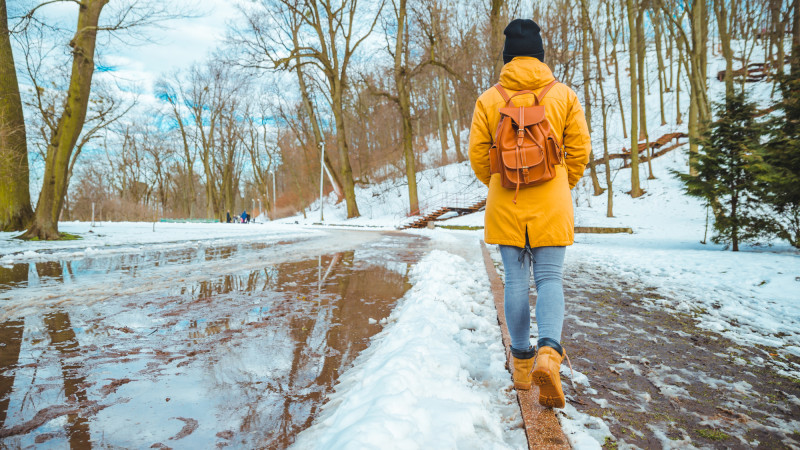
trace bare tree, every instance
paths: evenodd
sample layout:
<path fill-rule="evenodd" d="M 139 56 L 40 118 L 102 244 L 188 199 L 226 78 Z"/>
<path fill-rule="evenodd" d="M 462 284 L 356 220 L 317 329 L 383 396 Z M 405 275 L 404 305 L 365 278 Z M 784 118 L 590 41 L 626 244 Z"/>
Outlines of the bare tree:
<path fill-rule="evenodd" d="M 170 79 L 162 78 L 156 84 L 156 96 L 167 103 L 168 107 L 167 117 L 171 117 L 177 127 L 180 137 L 183 156 L 181 162 L 183 166 L 181 183 L 182 187 L 181 191 L 183 198 L 184 210 L 190 218 L 194 218 L 194 208 L 196 193 L 194 179 L 194 165 L 197 153 L 194 146 L 190 144 L 194 137 L 195 128 L 189 129 L 186 116 L 186 106 L 187 102 L 186 95 L 183 85 L 184 81 L 179 73 L 174 73 Z"/>
<path fill-rule="evenodd" d="M 0 0 L 0 231 L 21 231 L 26 229 L 33 216 L 30 199 L 28 157 L 26 134 L 22 105 L 11 46 L 5 0 Z"/>
<path fill-rule="evenodd" d="M 320 1 L 306 0 L 261 0 L 266 10 L 278 12 L 277 17 L 293 16 L 299 18 L 299 26 L 296 32 L 299 39 L 296 45 L 285 55 L 275 54 L 268 55 L 277 69 L 292 70 L 299 65 L 309 65 L 320 72 L 326 83 L 326 91 L 334 120 L 341 175 L 347 207 L 347 218 L 360 216 L 355 195 L 355 186 L 347 136 L 348 126 L 345 119 L 346 96 L 350 85 L 349 73 L 357 50 L 372 32 L 379 18 L 384 3 L 375 6 L 374 16 L 370 11 L 371 19 L 364 21 L 364 15 L 368 13 L 362 4 L 360 9 L 358 0 L 324 0 Z M 265 41 L 274 40 L 274 36 L 261 36 Z"/>
<path fill-rule="evenodd" d="M 92 81 L 95 69 L 95 54 L 98 32 L 114 33 L 124 31 L 131 37 L 144 25 L 181 16 L 169 12 L 168 7 L 161 3 L 149 3 L 137 0 L 116 3 L 108 15 L 109 20 L 101 22 L 100 17 L 109 0 L 82 0 L 78 9 L 76 29 L 69 43 L 70 48 L 71 68 L 64 101 L 53 110 L 53 132 L 47 146 L 42 187 L 33 220 L 27 231 L 20 237 L 24 239 L 59 239 L 58 222 L 67 192 L 69 167 L 74 155 L 75 148 L 84 126 L 87 110 L 92 95 Z M 46 26 L 36 18 L 37 11 L 44 6 L 71 0 L 51 0 L 42 2 L 33 8 L 20 20 L 19 31 L 25 34 L 30 27 Z"/>
<path fill-rule="evenodd" d="M 492 69 L 492 83 L 499 79 L 500 72 L 504 64 L 502 54 L 503 42 L 503 33 L 507 20 L 507 6 L 505 0 L 491 0 L 489 15 L 489 59 Z"/>
<path fill-rule="evenodd" d="M 588 0 L 581 0 L 581 13 L 582 35 L 581 45 L 582 49 L 582 71 L 585 112 L 588 128 L 591 136 L 592 128 L 592 104 L 590 94 L 591 70 L 590 47 L 591 43 L 589 35 L 594 33 L 591 28 L 588 5 Z M 589 156 L 589 165 L 591 178 L 593 186 L 594 196 L 601 195 L 604 191 L 599 182 L 595 165 L 593 149 Z"/>
<path fill-rule="evenodd" d="M 694 158 L 698 151 L 700 137 L 711 116 L 707 93 L 707 58 L 708 36 L 708 18 L 706 1 L 696 0 L 685 2 L 681 2 L 674 0 L 662 0 L 661 7 L 671 26 L 668 27 L 681 48 L 687 51 L 686 64 L 686 70 L 690 85 L 689 137 L 690 141 L 690 159 Z M 689 32 L 684 29 L 684 22 L 687 15 L 689 20 Z"/>
<path fill-rule="evenodd" d="M 631 165 L 631 188 L 630 195 L 635 198 L 641 196 L 643 193 L 640 186 L 639 173 L 639 151 L 638 146 L 639 136 L 639 132 L 638 128 L 639 122 L 638 118 L 639 114 L 638 107 L 639 98 L 638 93 L 639 84 L 638 75 L 638 65 L 637 61 L 638 57 L 638 34 L 636 30 L 636 20 L 637 12 L 634 7 L 634 0 L 627 0 L 627 12 L 629 35 L 629 56 L 630 82 L 631 122 L 630 141 Z"/>
<path fill-rule="evenodd" d="M 407 16 L 407 0 L 392 0 L 392 7 L 396 29 L 394 36 L 394 46 L 387 42 L 387 50 L 393 59 L 393 74 L 395 93 L 381 91 L 377 92 L 394 102 L 400 111 L 402 126 L 402 143 L 409 197 L 409 211 L 413 212 L 419 209 L 416 175 L 416 167 L 413 143 L 413 132 L 411 112 L 411 79 L 418 74 L 425 65 L 426 61 L 421 61 L 414 64 L 410 61 L 409 28 Z"/>

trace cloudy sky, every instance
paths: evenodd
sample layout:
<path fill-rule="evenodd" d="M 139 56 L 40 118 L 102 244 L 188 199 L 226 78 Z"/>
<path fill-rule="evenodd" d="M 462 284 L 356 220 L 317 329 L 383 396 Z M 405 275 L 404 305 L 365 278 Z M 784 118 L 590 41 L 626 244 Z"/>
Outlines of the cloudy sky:
<path fill-rule="evenodd" d="M 187 13 L 198 17 L 169 20 L 140 30 L 147 41 L 135 41 L 124 35 L 120 35 L 122 39 L 107 39 L 102 36 L 98 38 L 97 63 L 110 67 L 109 71 L 95 74 L 95 81 L 106 80 L 123 89 L 117 93 L 123 96 L 133 96 L 132 90 L 138 93 L 138 101 L 141 106 L 154 105 L 156 101 L 152 94 L 154 82 L 162 75 L 178 69 L 188 68 L 192 63 L 202 61 L 221 44 L 225 37 L 227 24 L 238 19 L 240 13 L 235 7 L 236 0 L 140 0 L 144 2 L 165 2 L 179 12 L 184 8 Z M 77 5 L 72 2 L 59 2 L 46 5 L 37 11 L 36 17 L 45 23 L 58 26 L 65 31 L 54 43 L 58 46 L 46 66 L 68 63 L 63 57 L 68 51 L 67 45 L 74 31 L 77 20 Z M 10 26 L 14 26 L 20 16 L 42 2 L 42 0 L 13 0 L 7 3 Z M 38 196 L 43 166 L 36 152 L 31 147 L 31 193 L 34 201 Z M 18 68 L 20 88 L 23 93 L 32 92 L 32 86 L 25 74 L 22 51 L 17 43 L 12 40 L 15 56 L 15 64 Z M 112 0 L 100 16 L 108 20 L 119 0 Z M 60 78 L 60 72 L 47 70 L 43 77 Z M 26 107 L 26 122 L 36 113 Z M 93 149 L 87 148 L 84 153 L 91 153 Z"/>
<path fill-rule="evenodd" d="M 190 66 L 194 62 L 201 61 L 220 45 L 225 36 L 227 23 L 237 20 L 239 13 L 235 6 L 236 0 L 166 0 L 173 11 L 182 12 L 200 17 L 169 20 L 140 30 L 150 42 L 137 42 L 122 36 L 123 40 L 112 40 L 98 39 L 98 63 L 109 66 L 114 77 L 125 83 L 136 82 L 142 91 L 150 92 L 153 82 L 162 74 Z M 48 23 L 57 23 L 73 32 L 77 16 L 77 5 L 71 2 L 46 5 L 37 12 L 37 17 Z M 42 2 L 30 0 L 10 1 L 9 14 L 13 26 L 14 18 Z M 113 14 L 114 0 L 103 11 L 101 18 L 109 19 L 109 15 Z M 19 49 L 15 47 L 15 59 L 19 67 L 21 60 Z M 157 2 L 163 0 L 143 0 Z"/>
<path fill-rule="evenodd" d="M 106 51 L 106 62 L 114 66 L 118 76 L 143 80 L 149 91 L 151 83 L 162 74 L 170 72 L 176 69 L 185 68 L 196 62 L 203 60 L 218 46 L 225 37 L 227 23 L 235 20 L 240 16 L 235 6 L 235 2 L 230 0 L 202 0 L 199 12 L 203 16 L 195 18 L 178 19 L 160 24 L 147 30 L 147 34 L 154 41 L 151 43 L 128 46 L 116 50 Z M 187 13 L 195 13 L 198 2 L 185 0 L 169 0 L 173 4 L 187 6 Z"/>

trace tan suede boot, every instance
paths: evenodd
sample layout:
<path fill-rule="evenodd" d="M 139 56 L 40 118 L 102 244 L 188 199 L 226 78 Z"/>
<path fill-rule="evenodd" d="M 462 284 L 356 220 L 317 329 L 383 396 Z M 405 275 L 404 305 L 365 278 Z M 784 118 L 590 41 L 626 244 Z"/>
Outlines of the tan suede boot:
<path fill-rule="evenodd" d="M 520 390 L 527 390 L 531 389 L 532 383 L 532 378 L 531 373 L 533 369 L 534 362 L 534 358 L 520 359 L 512 356 L 513 364 L 513 372 L 512 377 L 515 389 Z"/>
<path fill-rule="evenodd" d="M 560 367 L 563 357 L 558 351 L 550 347 L 544 346 L 538 349 L 532 374 L 533 381 L 540 389 L 539 403 L 545 407 L 562 408 L 565 406 L 565 398 L 562 387 L 560 377 Z"/>

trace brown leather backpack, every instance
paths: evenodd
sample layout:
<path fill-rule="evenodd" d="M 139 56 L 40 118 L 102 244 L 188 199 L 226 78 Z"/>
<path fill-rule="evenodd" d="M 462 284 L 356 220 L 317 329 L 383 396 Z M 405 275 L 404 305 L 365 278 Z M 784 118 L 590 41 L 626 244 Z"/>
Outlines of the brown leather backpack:
<path fill-rule="evenodd" d="M 509 97 L 506 91 L 499 83 L 494 86 L 506 102 L 506 106 L 499 110 L 501 116 L 495 136 L 495 140 L 490 150 L 490 173 L 500 173 L 503 188 L 516 189 L 514 199 L 515 204 L 519 189 L 544 183 L 555 177 L 555 165 L 563 162 L 563 152 L 562 145 L 553 133 L 550 124 L 545 115 L 545 106 L 540 104 L 547 92 L 559 81 L 555 80 L 543 88 L 538 97 L 534 94 L 535 102 L 533 106 L 515 107 L 511 100 L 515 96 L 534 93 L 530 90 L 522 90 Z"/>

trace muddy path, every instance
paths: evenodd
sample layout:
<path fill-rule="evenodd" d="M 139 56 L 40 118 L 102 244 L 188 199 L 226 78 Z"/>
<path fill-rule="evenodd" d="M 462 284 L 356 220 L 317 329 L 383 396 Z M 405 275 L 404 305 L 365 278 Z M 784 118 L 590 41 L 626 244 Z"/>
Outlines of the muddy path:
<path fill-rule="evenodd" d="M 695 324 L 702 311 L 675 311 L 656 289 L 617 276 L 605 267 L 567 266 L 565 272 L 566 316 L 563 340 L 575 370 L 587 376 L 592 387 L 576 394 L 566 379 L 564 385 L 570 401 L 581 411 L 604 419 L 616 439 L 606 443 L 605 448 L 622 448 L 633 446 L 643 448 L 800 448 L 800 380 L 795 375 L 800 369 L 800 359 L 778 350 L 761 346 L 749 346 L 733 342 L 716 333 L 699 329 Z"/>
<path fill-rule="evenodd" d="M 4 316 L 0 326 L 0 448 L 62 448 L 121 447 L 130 448 L 287 447 L 299 431 L 308 427 L 338 378 L 382 327 L 381 323 L 408 288 L 407 271 L 429 247 L 425 238 L 394 233 L 331 232 L 322 238 L 304 239 L 268 244 L 189 248 L 173 253 L 153 252 L 56 262 L 15 265 L 0 272 L 0 298 Z"/>

